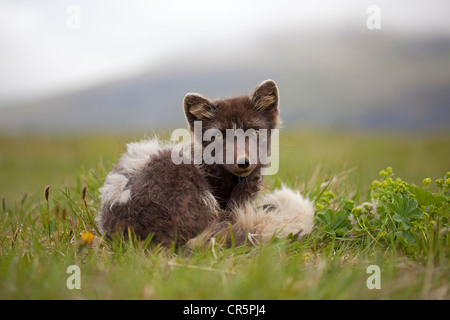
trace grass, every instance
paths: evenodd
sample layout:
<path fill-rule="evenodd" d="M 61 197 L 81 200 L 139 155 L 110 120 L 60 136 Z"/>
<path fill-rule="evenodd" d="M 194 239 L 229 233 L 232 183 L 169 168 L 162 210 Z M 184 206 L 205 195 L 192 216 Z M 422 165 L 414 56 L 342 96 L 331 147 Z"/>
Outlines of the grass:
<path fill-rule="evenodd" d="M 147 248 L 148 242 L 103 241 L 96 228 L 93 217 L 99 206 L 98 188 L 123 149 L 126 142 L 140 137 L 85 137 L 73 138 L 0 138 L 0 196 L 2 200 L 0 211 L 0 299 L 449 299 L 449 233 L 443 224 L 448 223 L 449 207 L 444 202 L 433 218 L 440 217 L 440 230 L 431 225 L 432 218 L 426 218 L 417 244 L 404 244 L 399 236 L 383 242 L 376 237 L 383 231 L 393 234 L 403 230 L 400 223 L 371 227 L 356 233 L 336 233 L 318 220 L 316 229 L 306 238 L 299 242 L 291 239 L 276 239 L 261 247 L 243 246 L 227 248 L 216 243 L 206 248 L 182 249 Z M 267 177 L 266 189 L 271 190 L 284 183 L 299 190 L 322 205 L 316 211 L 322 215 L 327 208 L 332 217 L 340 210 L 344 199 L 353 199 L 356 205 L 371 199 L 375 191 L 371 182 L 380 178 L 379 171 L 391 165 L 395 170 L 395 177 L 400 177 L 409 184 L 421 185 L 424 178 L 431 177 L 430 193 L 441 192 L 433 181 L 449 172 L 450 140 L 447 136 L 408 136 L 336 132 L 284 131 L 280 137 L 280 169 L 278 175 Z M 369 290 L 366 285 L 368 265 L 378 265 L 381 270 L 381 289 Z M 79 265 L 81 273 L 81 289 L 68 290 L 66 283 L 70 275 L 66 271 L 70 265 Z M 44 188 L 50 184 L 48 200 L 44 194 Z M 429 205 L 424 212 L 432 212 Z"/>

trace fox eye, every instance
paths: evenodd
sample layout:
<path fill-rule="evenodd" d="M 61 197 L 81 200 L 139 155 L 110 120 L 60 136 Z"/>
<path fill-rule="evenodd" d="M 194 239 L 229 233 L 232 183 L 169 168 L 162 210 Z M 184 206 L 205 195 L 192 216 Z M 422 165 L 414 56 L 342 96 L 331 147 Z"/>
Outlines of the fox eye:
<path fill-rule="evenodd" d="M 223 138 L 223 134 L 222 133 L 218 133 L 215 135 L 215 139 L 222 139 Z"/>
<path fill-rule="evenodd" d="M 258 136 L 260 134 L 260 130 L 259 129 L 255 129 L 254 131 L 253 129 L 253 134 L 254 136 Z"/>

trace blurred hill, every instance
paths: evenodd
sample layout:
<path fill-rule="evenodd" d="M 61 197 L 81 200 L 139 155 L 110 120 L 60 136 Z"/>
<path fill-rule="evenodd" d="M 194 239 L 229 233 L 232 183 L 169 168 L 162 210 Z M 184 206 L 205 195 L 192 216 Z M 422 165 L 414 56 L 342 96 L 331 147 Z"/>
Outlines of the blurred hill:
<path fill-rule="evenodd" d="M 125 79 L 114 79 L 109 82 L 80 91 L 6 107 L 0 109 L 0 133 L 66 132 L 74 133 L 86 131 L 133 131 L 186 126 L 181 106 L 184 95 L 189 92 L 197 92 L 211 98 L 231 96 L 250 93 L 255 86 L 267 78 L 274 79 L 280 88 L 282 118 L 286 126 L 335 127 L 429 131 L 448 129 L 450 124 L 450 38 L 443 36 L 410 37 L 403 35 L 368 30 L 362 33 L 339 32 L 328 34 L 305 36 L 305 32 L 274 33 L 249 42 L 239 47 L 227 47 L 226 40 L 221 48 L 192 48 L 173 57 L 167 57 L 165 63 Z"/>

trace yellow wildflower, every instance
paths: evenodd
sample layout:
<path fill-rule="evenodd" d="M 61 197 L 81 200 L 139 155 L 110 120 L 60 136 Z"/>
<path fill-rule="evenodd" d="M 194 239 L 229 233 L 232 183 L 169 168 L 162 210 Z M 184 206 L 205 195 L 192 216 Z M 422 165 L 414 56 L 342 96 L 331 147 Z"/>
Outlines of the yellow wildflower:
<path fill-rule="evenodd" d="M 81 234 L 81 244 L 84 245 L 90 245 L 92 242 L 94 238 L 94 236 L 91 232 L 87 231 L 83 231 Z"/>

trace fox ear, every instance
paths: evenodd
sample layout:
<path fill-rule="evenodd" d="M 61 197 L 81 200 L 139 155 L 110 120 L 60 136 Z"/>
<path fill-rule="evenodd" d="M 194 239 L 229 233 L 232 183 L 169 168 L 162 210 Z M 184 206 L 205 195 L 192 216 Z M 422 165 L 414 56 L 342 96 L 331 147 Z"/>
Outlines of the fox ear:
<path fill-rule="evenodd" d="M 256 109 L 260 111 L 267 111 L 272 112 L 277 115 L 278 111 L 279 95 L 277 86 L 274 81 L 269 79 L 261 83 L 253 92 L 250 97 L 255 106 Z"/>
<path fill-rule="evenodd" d="M 213 115 L 213 110 L 214 108 L 211 102 L 206 98 L 198 94 L 190 93 L 184 97 L 184 103 L 183 101 L 185 115 L 189 125 L 191 131 L 193 131 L 194 125 L 194 121 L 202 121 L 211 118 Z"/>

